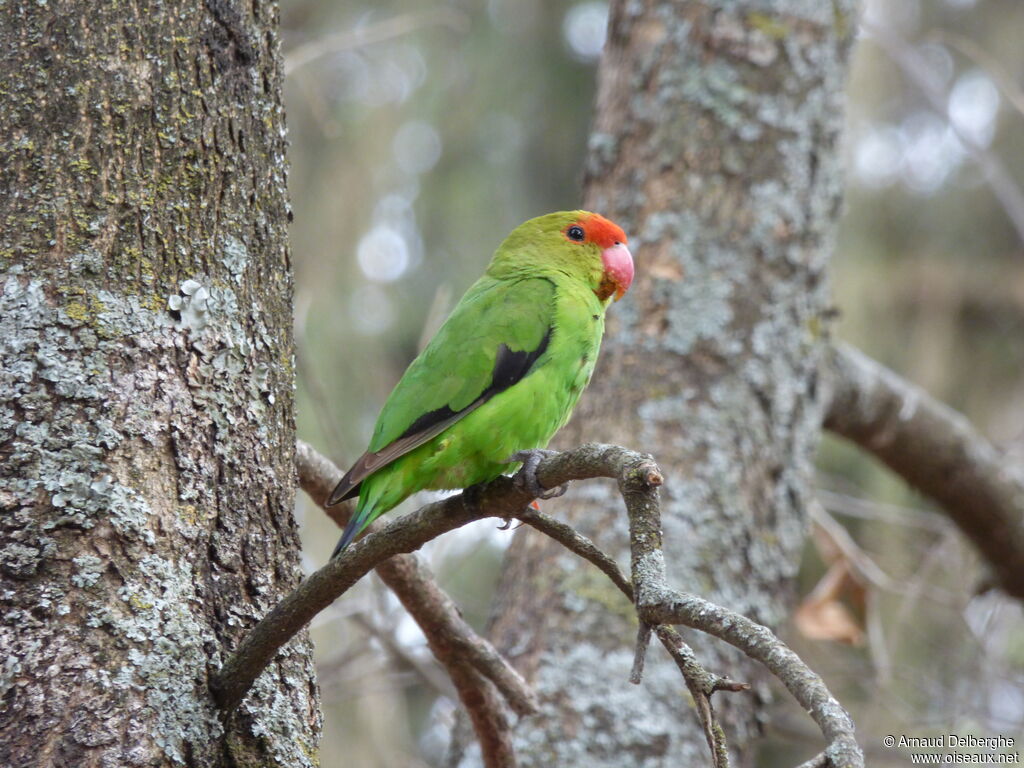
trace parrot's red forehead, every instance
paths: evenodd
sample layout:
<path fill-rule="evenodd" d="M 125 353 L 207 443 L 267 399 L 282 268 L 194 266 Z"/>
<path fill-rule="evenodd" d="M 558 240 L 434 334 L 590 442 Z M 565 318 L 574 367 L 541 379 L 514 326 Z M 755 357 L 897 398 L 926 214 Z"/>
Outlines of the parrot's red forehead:
<path fill-rule="evenodd" d="M 585 242 L 595 243 L 602 248 L 609 248 L 618 243 L 627 244 L 627 239 L 625 233 L 617 224 L 598 214 L 590 214 L 581 218 L 578 223 L 583 228 L 586 235 Z"/>

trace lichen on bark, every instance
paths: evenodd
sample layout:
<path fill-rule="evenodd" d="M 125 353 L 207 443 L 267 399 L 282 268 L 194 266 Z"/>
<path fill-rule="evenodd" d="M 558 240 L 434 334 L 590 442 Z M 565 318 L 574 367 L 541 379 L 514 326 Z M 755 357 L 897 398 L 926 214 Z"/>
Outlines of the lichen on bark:
<path fill-rule="evenodd" d="M 320 721 L 307 637 L 301 635 L 268 671 L 237 715 L 225 722 L 213 704 L 207 680 L 244 631 L 299 580 L 297 535 L 291 513 L 294 491 L 292 390 L 291 271 L 285 237 L 288 218 L 276 5 L 262 2 L 242 8 L 213 0 L 207 3 L 159 2 L 141 7 L 116 3 L 0 3 L 7 22 L 0 29 L 0 187 L 9 191 L 0 202 L 0 333 L 4 363 L 0 376 L 0 512 L 0 641 L 8 656 L 0 677 L 0 763 L 7 765 L 313 765 Z"/>

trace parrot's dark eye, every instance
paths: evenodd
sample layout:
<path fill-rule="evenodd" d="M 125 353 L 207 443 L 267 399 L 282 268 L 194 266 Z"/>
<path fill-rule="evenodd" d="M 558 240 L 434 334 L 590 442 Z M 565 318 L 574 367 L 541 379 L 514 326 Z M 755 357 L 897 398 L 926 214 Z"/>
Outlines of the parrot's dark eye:
<path fill-rule="evenodd" d="M 573 241 L 582 242 L 585 238 L 585 233 L 582 227 L 578 225 L 572 225 L 566 232 L 568 238 Z"/>

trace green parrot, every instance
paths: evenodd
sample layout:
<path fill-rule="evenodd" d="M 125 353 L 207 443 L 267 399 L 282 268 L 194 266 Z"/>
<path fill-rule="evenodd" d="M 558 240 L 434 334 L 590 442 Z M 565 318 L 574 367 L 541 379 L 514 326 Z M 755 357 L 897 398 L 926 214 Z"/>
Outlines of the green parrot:
<path fill-rule="evenodd" d="M 587 211 L 556 212 L 529 220 L 515 229 L 498 248 L 483 276 L 472 285 L 423 351 L 412 361 L 379 414 L 370 446 L 333 490 L 328 505 L 359 495 L 356 509 L 332 556 L 339 554 L 370 523 L 418 490 L 463 488 L 492 479 L 507 471 L 511 462 L 523 462 L 515 481 L 538 498 L 551 498 L 565 489 L 543 490 L 534 473 L 551 437 L 565 424 L 593 372 L 604 328 L 604 313 L 611 301 L 620 299 L 631 285 L 635 267 L 622 229 L 604 217 Z"/>

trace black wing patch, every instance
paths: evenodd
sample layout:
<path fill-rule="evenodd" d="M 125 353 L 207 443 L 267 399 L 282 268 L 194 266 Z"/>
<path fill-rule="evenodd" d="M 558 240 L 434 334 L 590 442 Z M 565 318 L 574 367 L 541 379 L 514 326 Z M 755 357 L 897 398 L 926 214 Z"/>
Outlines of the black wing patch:
<path fill-rule="evenodd" d="M 507 389 L 525 377 L 533 364 L 545 351 L 549 343 L 551 332 L 550 327 L 538 347 L 531 351 L 514 352 L 505 344 L 499 345 L 491 378 L 491 383 L 478 398 L 469 405 L 459 411 L 453 411 L 447 406 L 429 412 L 419 417 L 400 435 L 398 439 L 406 438 L 418 433 L 424 432 L 441 422 L 450 423 L 450 419 L 457 414 L 464 415 L 498 393 Z"/>
<path fill-rule="evenodd" d="M 363 479 L 382 467 L 431 439 L 499 393 L 511 387 L 527 375 L 535 362 L 543 355 L 549 344 L 552 331 L 550 326 L 539 344 L 534 350 L 513 351 L 505 344 L 499 345 L 489 386 L 471 403 L 457 412 L 446 406 L 426 413 L 418 418 L 393 442 L 379 451 L 364 453 L 356 462 L 335 488 L 327 502 L 327 506 L 357 496 Z"/>
<path fill-rule="evenodd" d="M 507 389 L 525 377 L 537 360 L 541 357 L 548 347 L 552 331 L 550 326 L 537 348 L 531 351 L 522 351 L 514 352 L 504 344 L 499 345 L 492 376 L 492 383 L 481 397 L 488 399 L 498 393 Z"/>

